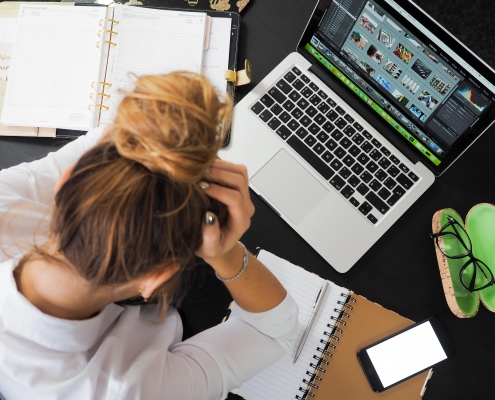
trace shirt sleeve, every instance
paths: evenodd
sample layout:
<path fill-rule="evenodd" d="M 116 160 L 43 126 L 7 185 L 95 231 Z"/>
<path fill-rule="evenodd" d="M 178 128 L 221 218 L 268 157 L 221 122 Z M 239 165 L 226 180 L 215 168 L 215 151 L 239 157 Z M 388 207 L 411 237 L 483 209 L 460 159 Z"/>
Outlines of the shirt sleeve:
<path fill-rule="evenodd" d="M 230 318 L 224 323 L 205 331 L 185 341 L 172 346 L 166 360 L 165 375 L 171 383 L 180 381 L 189 383 L 181 388 L 181 393 L 176 393 L 170 398 L 193 399 L 224 399 L 232 389 L 239 387 L 246 381 L 284 356 L 290 349 L 297 334 L 298 324 L 298 306 L 288 293 L 286 297 L 277 307 L 262 313 L 250 313 L 234 305 Z M 167 395 L 171 387 L 178 387 L 172 384 L 167 389 Z"/>
<path fill-rule="evenodd" d="M 49 153 L 46 157 L 29 163 L 25 163 L 0 171 L 0 262 L 12 257 L 31 248 L 33 244 L 45 237 L 52 208 L 55 187 L 63 171 L 75 164 L 82 154 L 97 143 L 101 137 L 105 126 L 101 126 L 90 131 L 85 135 L 66 145 L 56 152 Z"/>

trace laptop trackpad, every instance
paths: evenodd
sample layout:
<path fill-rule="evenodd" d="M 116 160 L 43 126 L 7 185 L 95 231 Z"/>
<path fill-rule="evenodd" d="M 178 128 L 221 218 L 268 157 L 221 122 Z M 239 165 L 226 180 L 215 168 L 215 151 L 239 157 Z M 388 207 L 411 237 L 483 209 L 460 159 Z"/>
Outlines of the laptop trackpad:
<path fill-rule="evenodd" d="M 280 210 L 295 224 L 300 223 L 323 199 L 328 194 L 328 190 L 319 182 L 289 154 L 285 150 L 281 149 L 267 164 L 251 178 L 251 182 L 261 191 L 264 196 L 268 199 Z"/>

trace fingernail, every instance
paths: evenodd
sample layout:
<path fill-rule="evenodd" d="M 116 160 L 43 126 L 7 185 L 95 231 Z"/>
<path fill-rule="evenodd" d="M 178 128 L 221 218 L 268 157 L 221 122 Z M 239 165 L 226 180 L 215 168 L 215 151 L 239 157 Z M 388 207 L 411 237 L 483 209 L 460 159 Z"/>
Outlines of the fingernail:
<path fill-rule="evenodd" d="M 206 182 L 202 181 L 201 180 L 198 184 L 199 187 L 204 190 L 208 189 L 211 186 Z"/>
<path fill-rule="evenodd" d="M 205 213 L 205 224 L 208 226 L 214 225 L 216 221 L 216 217 L 215 214 L 209 211 Z"/>

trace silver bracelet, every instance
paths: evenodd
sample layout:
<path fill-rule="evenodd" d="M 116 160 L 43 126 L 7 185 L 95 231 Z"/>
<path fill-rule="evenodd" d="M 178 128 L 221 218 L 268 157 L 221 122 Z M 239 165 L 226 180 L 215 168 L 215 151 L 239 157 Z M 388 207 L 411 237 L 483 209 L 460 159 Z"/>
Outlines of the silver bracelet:
<path fill-rule="evenodd" d="M 230 278 L 222 278 L 215 272 L 216 277 L 221 281 L 224 282 L 230 282 L 234 280 L 235 280 L 241 276 L 248 265 L 248 252 L 245 246 L 242 242 L 238 241 L 238 242 L 243 248 L 244 253 L 243 260 L 243 264 L 241 270 L 234 276 Z"/>

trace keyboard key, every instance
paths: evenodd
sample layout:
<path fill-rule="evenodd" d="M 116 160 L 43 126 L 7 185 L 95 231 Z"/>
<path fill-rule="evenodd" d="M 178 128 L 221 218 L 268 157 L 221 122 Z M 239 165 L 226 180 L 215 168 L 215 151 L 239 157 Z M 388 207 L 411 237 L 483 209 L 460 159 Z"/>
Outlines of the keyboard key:
<path fill-rule="evenodd" d="M 360 182 L 359 178 L 358 178 L 354 175 L 352 175 L 348 180 L 348 185 L 349 183 L 352 187 L 356 187 Z"/>
<path fill-rule="evenodd" d="M 381 169 L 379 169 L 375 174 L 375 178 L 379 180 L 379 181 L 383 181 L 388 176 L 386 172 L 385 172 Z"/>
<path fill-rule="evenodd" d="M 344 148 L 346 149 L 349 148 L 352 143 L 351 140 L 346 137 L 345 137 L 340 141 L 340 145 Z"/>
<path fill-rule="evenodd" d="M 284 76 L 284 79 L 290 83 L 294 81 L 296 79 L 296 75 L 290 71 Z"/>
<path fill-rule="evenodd" d="M 271 107 L 274 103 L 275 101 L 268 95 L 266 94 L 260 98 L 260 102 L 266 107 Z"/>
<path fill-rule="evenodd" d="M 385 170 L 391 165 L 391 161 L 384 157 L 382 157 L 379 161 L 378 163 L 380 167 L 381 167 Z"/>
<path fill-rule="evenodd" d="M 330 166 L 336 171 L 338 171 L 343 165 L 339 160 L 335 159 L 330 163 Z"/>
<path fill-rule="evenodd" d="M 306 127 L 310 125 L 312 121 L 308 116 L 304 115 L 299 121 L 304 127 Z"/>
<path fill-rule="evenodd" d="M 332 121 L 334 121 L 338 116 L 337 112 L 334 110 L 330 110 L 326 115 L 326 117 L 330 119 Z"/>
<path fill-rule="evenodd" d="M 358 199 L 357 201 L 354 197 L 351 197 L 349 200 L 352 205 L 356 207 L 358 207 L 360 203 L 359 203 Z"/>
<path fill-rule="evenodd" d="M 270 111 L 265 109 L 259 116 L 262 121 L 267 122 L 273 117 L 273 115 Z"/>
<path fill-rule="evenodd" d="M 364 171 L 360 176 L 361 180 L 366 183 L 369 183 L 373 177 L 368 171 Z"/>
<path fill-rule="evenodd" d="M 263 104 L 259 102 L 256 102 L 251 108 L 251 109 L 255 114 L 259 114 L 264 108 Z"/>
<path fill-rule="evenodd" d="M 356 145 L 352 145 L 352 147 L 348 150 L 350 154 L 354 156 L 355 157 L 356 157 L 360 154 L 360 150 L 359 149 Z"/>
<path fill-rule="evenodd" d="M 318 125 L 314 123 L 310 125 L 308 129 L 310 133 L 312 133 L 313 135 L 317 135 L 315 134 L 319 133 L 320 129 Z"/>
<path fill-rule="evenodd" d="M 283 125 L 276 130 L 276 132 L 283 140 L 287 140 L 287 139 L 291 134 L 291 132 Z"/>
<path fill-rule="evenodd" d="M 296 119 L 300 119 L 303 114 L 303 113 L 300 109 L 296 107 L 291 113 L 291 115 Z"/>
<path fill-rule="evenodd" d="M 375 147 L 379 148 L 381 147 L 381 143 L 376 139 L 373 138 L 371 141 L 371 142 Z"/>
<path fill-rule="evenodd" d="M 325 144 L 325 145 L 328 149 L 333 150 L 337 147 L 337 143 L 333 140 L 332 139 L 328 140 Z"/>
<path fill-rule="evenodd" d="M 404 172 L 406 175 L 409 171 L 409 168 L 402 163 L 399 165 L 399 169 L 403 170 L 401 171 Z"/>
<path fill-rule="evenodd" d="M 291 118 L 290 114 L 285 111 L 280 115 L 279 119 L 280 118 L 282 121 L 282 122 L 286 123 L 291 120 Z"/>
<path fill-rule="evenodd" d="M 324 154 L 323 152 L 322 158 L 325 162 L 329 163 L 334 157 L 332 153 L 330 153 L 327 149 L 327 152 L 326 150 Z"/>
<path fill-rule="evenodd" d="M 386 200 L 391 194 L 387 189 L 383 188 L 379 190 L 377 194 L 378 194 L 378 196 L 384 200 Z"/>
<path fill-rule="evenodd" d="M 346 122 L 343 118 L 339 117 L 335 122 L 335 124 L 338 128 L 342 129 L 346 127 L 347 123 Z"/>
<path fill-rule="evenodd" d="M 339 173 L 344 179 L 348 179 L 352 174 L 352 173 L 348 168 L 344 167 L 340 169 Z"/>
<path fill-rule="evenodd" d="M 396 177 L 400 172 L 400 170 L 394 166 L 391 166 L 387 171 L 392 177 Z"/>
<path fill-rule="evenodd" d="M 373 208 L 368 202 L 364 202 L 358 209 L 363 215 L 367 215 Z"/>
<path fill-rule="evenodd" d="M 411 171 L 408 175 L 408 177 L 414 181 L 415 182 L 417 182 L 419 178 L 412 172 Z"/>
<path fill-rule="evenodd" d="M 382 155 L 378 150 L 374 149 L 369 153 L 370 159 L 371 157 L 374 161 L 378 161 L 382 156 Z"/>
<path fill-rule="evenodd" d="M 402 197 L 395 194 L 394 194 L 386 201 L 389 206 L 391 206 L 395 205 L 397 201 Z"/>
<path fill-rule="evenodd" d="M 335 107 L 337 104 L 336 103 L 333 99 L 329 98 L 325 101 L 332 107 Z"/>
<path fill-rule="evenodd" d="M 300 124 L 294 119 L 292 119 L 287 125 L 290 130 L 294 131 L 300 127 Z"/>
<path fill-rule="evenodd" d="M 328 95 L 324 92 L 321 89 L 320 91 L 319 89 L 318 94 L 323 100 L 327 99 Z"/>
<path fill-rule="evenodd" d="M 300 140 L 296 136 L 292 135 L 286 142 L 304 159 L 317 171 L 327 180 L 331 178 L 334 173 L 319 157 Z"/>
<path fill-rule="evenodd" d="M 357 157 L 357 160 L 363 165 L 365 165 L 370 159 L 366 154 L 362 153 Z"/>
<path fill-rule="evenodd" d="M 392 156 L 391 154 L 390 159 L 395 165 L 398 165 L 400 162 L 400 160 L 396 157 L 393 155 Z"/>
<path fill-rule="evenodd" d="M 272 130 L 276 130 L 281 124 L 281 123 L 282 122 L 275 117 L 273 118 L 272 118 L 268 124 L 268 125 Z"/>
<path fill-rule="evenodd" d="M 329 135 L 328 135 L 322 131 L 316 135 L 316 137 L 321 143 L 325 143 L 329 138 Z"/>
<path fill-rule="evenodd" d="M 327 113 L 330 109 L 330 107 L 325 103 L 323 102 L 318 105 L 317 109 L 323 114 Z"/>
<path fill-rule="evenodd" d="M 345 185 L 346 184 L 344 180 L 340 176 L 336 175 L 334 175 L 330 180 L 330 184 L 340 191 Z"/>
<path fill-rule="evenodd" d="M 376 164 L 372 161 L 371 161 L 366 165 L 366 169 L 372 173 L 373 173 L 378 169 L 378 165 Z"/>
<path fill-rule="evenodd" d="M 306 113 L 312 118 L 317 114 L 317 110 L 312 106 L 309 106 L 311 107 L 307 108 Z"/>
<path fill-rule="evenodd" d="M 321 114 L 318 114 L 314 119 L 314 120 L 317 124 L 321 125 L 328 120 Z"/>
<path fill-rule="evenodd" d="M 318 95 L 314 94 L 309 98 L 309 102 L 315 106 L 317 106 L 322 100 Z"/>
<path fill-rule="evenodd" d="M 309 103 L 306 99 L 302 98 L 303 99 L 300 99 L 297 103 L 297 104 L 303 111 L 307 106 L 308 108 Z"/>
<path fill-rule="evenodd" d="M 351 167 L 354 163 L 355 161 L 353 157 L 349 155 L 346 155 L 342 161 L 347 167 Z"/>
<path fill-rule="evenodd" d="M 389 157 L 391 154 L 391 152 L 387 149 L 384 147 L 383 148 L 382 146 L 381 151 L 386 157 Z"/>
<path fill-rule="evenodd" d="M 304 83 L 308 84 L 310 81 L 310 80 L 307 76 L 303 75 L 301 75 L 300 78 Z"/>
<path fill-rule="evenodd" d="M 283 109 L 280 105 L 276 103 L 276 104 L 273 105 L 270 109 L 275 115 L 279 115 L 283 110 Z"/>
<path fill-rule="evenodd" d="M 369 185 L 372 190 L 377 191 L 382 187 L 378 180 L 374 179 L 369 183 Z"/>
<path fill-rule="evenodd" d="M 299 75 L 297 76 L 301 75 L 301 71 L 296 67 L 294 66 L 291 70 L 297 75 Z"/>
<path fill-rule="evenodd" d="M 364 170 L 364 166 L 363 168 L 359 163 L 355 163 L 352 167 L 351 170 L 357 175 L 361 174 Z"/>
<path fill-rule="evenodd" d="M 314 83 L 312 81 L 309 85 L 310 88 L 316 92 L 318 92 L 320 90 L 318 86 Z"/>
<path fill-rule="evenodd" d="M 303 139 L 307 136 L 308 132 L 303 128 L 302 127 L 298 129 L 297 129 L 295 133 L 296 133 L 296 135 L 302 139 Z"/>
<path fill-rule="evenodd" d="M 299 92 L 307 99 L 308 99 L 312 96 L 313 92 L 309 87 L 305 87 Z"/>
<path fill-rule="evenodd" d="M 362 183 L 357 187 L 357 191 L 362 195 L 365 196 L 366 194 L 370 189 L 363 183 Z"/>
<path fill-rule="evenodd" d="M 322 129 L 327 133 L 331 133 L 332 131 L 335 127 L 331 122 L 327 121 L 324 125 L 323 123 Z"/>
<path fill-rule="evenodd" d="M 347 185 L 341 190 L 341 194 L 347 199 L 349 199 L 355 192 L 355 191 L 351 186 Z"/>
<path fill-rule="evenodd" d="M 268 92 L 272 98 L 273 97 L 278 103 L 283 103 L 287 98 L 282 92 L 275 87 L 272 87 Z"/>
<path fill-rule="evenodd" d="M 367 130 L 364 130 L 362 133 L 363 136 L 368 140 L 372 140 L 373 137 L 372 136 Z"/>
<path fill-rule="evenodd" d="M 303 83 L 300 79 L 296 79 L 292 84 L 292 85 L 296 90 L 300 90 L 305 86 L 304 81 Z"/>
<path fill-rule="evenodd" d="M 309 135 L 303 141 L 310 147 L 314 146 L 316 144 L 316 140 L 313 136 Z"/>
<path fill-rule="evenodd" d="M 403 196 L 405 193 L 406 192 L 404 188 L 403 188 L 399 185 L 397 185 L 393 191 L 393 193 L 399 196 Z"/>
<path fill-rule="evenodd" d="M 353 124 L 355 120 L 349 115 L 348 114 L 343 118 L 347 119 L 345 120 L 351 124 Z"/>
<path fill-rule="evenodd" d="M 360 132 L 363 130 L 363 127 L 357 122 L 356 121 L 353 125 L 356 130 Z"/>
<path fill-rule="evenodd" d="M 301 96 L 298 92 L 294 90 L 295 91 L 292 91 L 289 95 L 289 97 L 292 101 L 297 102 L 301 97 Z"/>
<path fill-rule="evenodd" d="M 345 110 L 344 110 L 339 106 L 338 105 L 335 109 L 340 115 L 344 115 L 345 114 Z"/>
<path fill-rule="evenodd" d="M 354 127 L 348 126 L 343 130 L 346 135 L 350 137 L 355 133 L 356 133 L 356 129 L 352 128 Z"/>
<path fill-rule="evenodd" d="M 339 141 L 343 136 L 342 132 L 336 129 L 331 133 L 331 136 L 337 141 Z"/>
<path fill-rule="evenodd" d="M 390 190 L 391 190 L 396 186 L 396 182 L 391 178 L 390 177 L 386 179 L 383 184 L 384 184 L 385 188 L 386 187 Z"/>
<path fill-rule="evenodd" d="M 356 134 L 352 137 L 352 140 L 358 145 L 360 145 L 364 140 L 364 138 L 358 133 Z"/>
<path fill-rule="evenodd" d="M 292 86 L 283 79 L 279 80 L 276 85 L 283 93 L 288 94 L 292 91 Z"/>
<path fill-rule="evenodd" d="M 295 108 L 295 104 L 292 101 L 288 100 L 283 104 L 283 106 L 286 110 L 290 112 L 292 110 Z"/>
<path fill-rule="evenodd" d="M 360 147 L 365 153 L 369 153 L 373 148 L 373 146 L 367 141 L 363 142 Z"/>
<path fill-rule="evenodd" d="M 325 147 L 320 143 L 317 143 L 314 147 L 313 145 L 313 150 L 319 155 L 320 155 L 325 151 Z"/>
<path fill-rule="evenodd" d="M 345 150 L 340 147 L 338 147 L 334 152 L 335 156 L 339 158 L 340 159 L 342 159 L 346 154 Z"/>
<path fill-rule="evenodd" d="M 374 224 L 376 224 L 377 220 L 378 221 L 376 217 L 375 218 L 372 214 L 368 214 L 367 219 L 371 221 Z"/>
<path fill-rule="evenodd" d="M 374 192 L 369 192 L 365 197 L 367 201 L 381 213 L 384 214 L 388 211 L 389 211 L 390 207 L 388 207 L 386 203 L 381 200 Z"/>
<path fill-rule="evenodd" d="M 410 189 L 413 185 L 414 183 L 406 176 L 402 173 L 396 178 L 396 179 L 398 183 L 402 185 L 405 189 Z"/>

